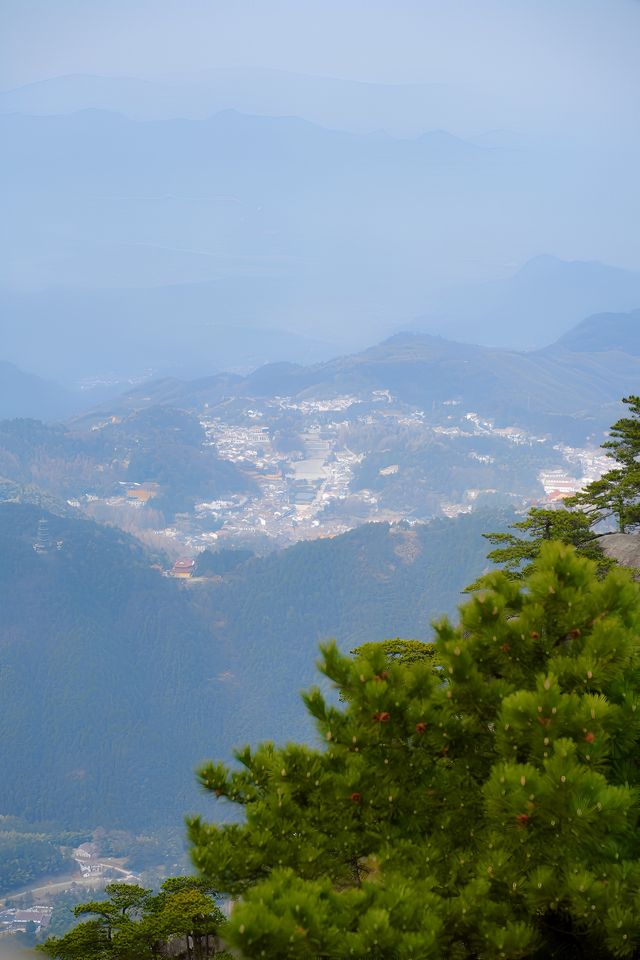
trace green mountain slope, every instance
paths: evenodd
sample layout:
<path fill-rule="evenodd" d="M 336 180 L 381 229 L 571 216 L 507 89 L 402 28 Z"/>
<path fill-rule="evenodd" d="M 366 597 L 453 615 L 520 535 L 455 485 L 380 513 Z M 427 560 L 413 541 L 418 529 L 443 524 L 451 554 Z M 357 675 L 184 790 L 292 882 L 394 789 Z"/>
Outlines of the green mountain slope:
<path fill-rule="evenodd" d="M 306 722 L 299 708 L 298 691 L 319 680 L 314 668 L 318 642 L 331 637 L 346 651 L 364 642 L 399 636 L 427 640 L 431 635 L 431 619 L 456 608 L 462 588 L 485 567 L 486 544 L 480 534 L 500 519 L 480 514 L 472 515 L 413 526 L 404 525 L 370 524 L 334 538 L 296 545 L 262 559 L 250 560 L 207 596 L 213 606 L 216 634 L 228 652 L 228 674 L 223 685 L 226 699 L 225 726 L 233 742 L 240 743 L 249 737 L 264 736 L 281 740 L 300 735 L 300 724 Z"/>
<path fill-rule="evenodd" d="M 3 745 L 3 775 L 0 779 L 0 810 L 35 820 L 53 820 L 76 825 L 151 825 L 176 814 L 189 792 L 191 770 L 220 714 L 208 680 L 222 665 L 207 622 L 198 615 L 176 583 L 162 577 L 136 543 L 125 535 L 83 520 L 69 520 L 48 516 L 51 540 L 63 539 L 63 548 L 40 556 L 33 549 L 40 511 L 30 506 L 0 504 L 0 590 L 2 615 L 0 626 L 0 735 Z"/>
<path fill-rule="evenodd" d="M 479 531 L 497 526 L 495 518 L 470 517 L 404 529 L 382 525 L 366 526 L 342 537 L 300 545 L 262 559 L 251 559 L 220 580 L 185 585 L 162 576 L 135 541 L 123 534 L 88 521 L 48 516 L 51 540 L 64 540 L 62 549 L 40 555 L 33 551 L 40 511 L 28 505 L 0 504 L 0 735 L 3 745 L 3 775 L 0 779 L 0 811 L 34 820 L 54 820 L 71 828 L 122 826 L 150 828 L 178 822 L 183 813 L 202 804 L 191 772 L 204 757 L 228 755 L 232 745 L 267 737 L 282 739 L 309 733 L 296 691 L 314 681 L 313 664 L 319 640 L 334 635 L 346 650 L 361 642 L 395 635 L 428 638 L 430 617 L 453 607 L 464 584 L 483 570 L 485 546 Z"/>

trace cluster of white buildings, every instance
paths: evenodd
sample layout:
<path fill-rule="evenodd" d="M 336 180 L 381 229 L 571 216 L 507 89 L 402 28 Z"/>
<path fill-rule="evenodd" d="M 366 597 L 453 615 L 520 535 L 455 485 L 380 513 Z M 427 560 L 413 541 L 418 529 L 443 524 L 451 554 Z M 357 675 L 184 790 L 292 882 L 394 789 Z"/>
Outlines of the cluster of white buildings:
<path fill-rule="evenodd" d="M 546 437 L 538 437 L 528 433 L 520 428 L 512 427 L 496 427 L 493 421 L 481 418 L 478 413 L 472 412 L 465 413 L 465 418 L 469 423 L 473 425 L 474 433 L 480 434 L 490 435 L 504 439 L 514 444 L 530 446 L 547 442 Z"/>
<path fill-rule="evenodd" d="M 154 532 L 196 552 L 234 535 L 264 534 L 284 542 L 322 534 L 330 535 L 363 521 L 400 516 L 392 502 L 393 482 L 402 486 L 405 464 L 391 446 L 389 460 L 381 464 L 377 474 L 389 479 L 389 494 L 377 489 L 354 491 L 353 478 L 367 451 L 380 452 L 378 439 L 384 432 L 401 426 L 417 450 L 433 441 L 451 441 L 474 465 L 487 467 L 486 472 L 470 471 L 471 482 L 482 488 L 443 492 L 432 500 L 430 509 L 451 517 L 473 510 L 481 494 L 504 494 L 523 507 L 532 502 L 560 503 L 611 466 L 601 449 L 582 449 L 559 445 L 515 427 L 497 427 L 493 421 L 473 411 L 466 412 L 459 399 L 446 400 L 429 412 L 400 403 L 385 389 L 356 395 L 344 394 L 322 399 L 295 398 L 284 396 L 249 400 L 242 408 L 235 404 L 226 421 L 220 407 L 202 412 L 200 421 L 206 433 L 206 444 L 213 446 L 220 457 L 236 464 L 256 485 L 257 493 L 232 495 L 195 504 L 191 512 L 179 515 L 173 527 Z M 525 451 L 523 490 L 508 492 L 492 467 L 510 456 L 505 447 L 512 444 L 541 450 L 535 459 L 544 469 L 528 468 L 529 453 Z M 157 495 L 149 484 L 126 484 L 120 494 L 103 501 L 113 508 L 125 505 L 140 509 Z M 278 449 L 279 423 L 285 431 L 292 422 L 298 448 L 287 454 Z M 82 506 L 98 498 L 85 494 Z"/>
<path fill-rule="evenodd" d="M 612 460 L 603 454 L 601 448 L 574 448 L 558 444 L 553 448 L 561 453 L 571 470 L 561 468 L 540 471 L 538 478 L 544 490 L 546 499 L 551 502 L 561 500 L 576 493 L 592 481 L 598 479 L 608 470 L 612 468 Z"/>
<path fill-rule="evenodd" d="M 257 466 L 277 465 L 277 459 L 274 455 L 268 428 L 257 425 L 244 425 L 226 424 L 217 418 L 212 420 L 202 420 L 201 423 L 205 430 L 208 442 L 215 446 L 220 457 L 238 463 L 249 462 Z"/>
<path fill-rule="evenodd" d="M 72 855 L 81 872 L 83 879 L 103 878 L 107 880 L 116 878 L 120 882 L 135 884 L 140 882 L 140 877 L 125 868 L 122 860 L 115 860 L 111 857 L 101 858 L 97 851 L 96 845 L 91 843 L 85 843 L 74 849 Z"/>
<path fill-rule="evenodd" d="M 48 926 L 52 915 L 53 906 L 41 905 L 34 905 L 26 908 L 9 908 L 0 912 L 0 933 L 4 932 L 11 933 L 25 932 L 29 929 L 36 933 Z M 30 924 L 35 925 L 30 928 Z"/>

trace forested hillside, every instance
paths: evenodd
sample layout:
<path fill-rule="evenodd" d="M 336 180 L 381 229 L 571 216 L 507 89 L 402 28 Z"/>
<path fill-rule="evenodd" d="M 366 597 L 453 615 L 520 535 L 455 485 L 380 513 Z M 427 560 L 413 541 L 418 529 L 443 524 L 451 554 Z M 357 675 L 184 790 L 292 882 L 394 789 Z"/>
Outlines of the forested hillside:
<path fill-rule="evenodd" d="M 197 418 L 181 410 L 158 406 L 133 412 L 127 417 L 107 417 L 93 429 L 84 432 L 59 424 L 47 424 L 31 419 L 0 420 L 0 478 L 24 486 L 35 486 L 55 496 L 65 498 L 87 492 L 100 495 L 122 493 L 126 486 L 142 482 L 154 484 L 157 488 L 154 507 L 169 518 L 177 511 L 188 509 L 199 499 L 253 489 L 253 482 L 234 465 L 219 458 L 211 447 L 203 446 L 204 432 Z"/>
<path fill-rule="evenodd" d="M 2 503 L 0 507 L 0 591 L 2 598 L 2 621 L 0 627 L 0 673 L 1 731 L 4 759 L 0 790 L 0 809 L 37 821 L 50 819 L 71 825 L 153 824 L 175 812 L 188 793 L 191 767 L 217 723 L 218 710 L 207 681 L 221 666 L 208 624 L 197 614 L 178 585 L 150 567 L 150 560 L 130 537 L 87 521 L 48 517 L 52 540 L 63 539 L 63 548 L 41 556 L 32 550 L 40 513 L 33 507 Z M 188 731 L 192 753 L 184 748 Z"/>
<path fill-rule="evenodd" d="M 331 636 L 346 652 L 361 643 L 395 637 L 429 639 L 433 617 L 454 610 L 460 599 L 460 591 L 485 565 L 486 544 L 481 535 L 491 520 L 480 514 L 409 527 L 369 524 L 335 538 L 299 544 L 264 558 L 249 561 L 227 580 L 207 594 L 215 621 L 216 632 L 228 652 L 228 674 L 224 676 L 225 726 L 234 744 L 252 736 L 288 739 L 305 722 L 297 692 L 317 679 L 314 666 L 318 643 Z"/>
<path fill-rule="evenodd" d="M 318 640 L 334 635 L 345 650 L 361 642 L 395 635 L 428 638 L 430 617 L 456 606 L 460 589 L 484 568 L 485 545 L 480 530 L 496 527 L 496 519 L 478 516 L 414 527 L 366 526 L 341 537 L 302 544 L 261 559 L 250 559 L 219 579 L 185 585 L 162 576 L 133 538 L 85 520 L 48 516 L 52 541 L 63 540 L 62 548 L 40 556 L 32 549 L 41 511 L 29 505 L 0 504 L 0 704 L 0 732 L 4 756 L 0 792 L 0 809 L 35 821 L 56 820 L 68 828 L 160 826 L 201 805 L 192 770 L 205 756 L 224 755 L 250 735 L 254 739 L 309 735 L 297 692 L 311 681 Z"/>
<path fill-rule="evenodd" d="M 89 838 L 88 835 L 70 833 L 56 829 L 55 824 L 35 824 L 26 822 L 18 817 L 0 815 L 0 897 L 7 892 L 24 886 L 34 880 L 46 876 L 54 876 L 69 870 L 74 866 L 70 855 L 72 847 Z"/>

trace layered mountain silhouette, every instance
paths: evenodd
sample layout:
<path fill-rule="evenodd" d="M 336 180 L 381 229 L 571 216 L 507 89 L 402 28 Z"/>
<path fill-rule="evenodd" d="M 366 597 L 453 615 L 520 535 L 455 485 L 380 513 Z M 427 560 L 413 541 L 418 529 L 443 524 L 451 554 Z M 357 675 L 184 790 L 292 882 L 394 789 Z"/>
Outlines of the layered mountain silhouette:
<path fill-rule="evenodd" d="M 603 313 L 589 317 L 561 337 L 556 346 L 573 352 L 590 353 L 607 352 L 611 351 L 640 356 L 640 309 L 624 314 Z"/>
<path fill-rule="evenodd" d="M 58 115 L 94 108 L 119 112 L 138 120 L 184 118 L 201 119 L 226 108 L 259 115 L 298 115 L 325 126 L 365 133 L 381 129 L 400 136 L 416 135 L 433 126 L 476 127 L 479 113 L 490 127 L 494 121 L 490 105 L 471 89 L 439 83 L 393 84 L 362 82 L 262 68 L 220 68 L 201 72 L 194 76 L 152 81 L 135 77 L 109 77 L 90 75 L 65 75 L 29 84 L 0 93 L 0 112 L 40 115 Z"/>
<path fill-rule="evenodd" d="M 520 352 L 461 343 L 421 333 L 404 332 L 364 351 L 309 365 L 282 361 L 264 364 L 248 374 L 227 371 L 193 379 L 176 376 L 152 379 L 130 390 L 123 389 L 114 397 L 101 403 L 99 392 L 74 393 L 22 372 L 10 364 L 3 365 L 0 386 L 0 416 L 34 416 L 49 420 L 86 413 L 90 418 L 110 414 L 126 414 L 158 405 L 200 409 L 205 403 L 214 405 L 224 397 L 268 397 L 283 395 L 305 398 L 330 396 L 342 393 L 366 394 L 373 390 L 389 390 L 403 401 L 423 407 L 454 398 L 504 423 L 520 423 L 529 427 L 561 432 L 572 418 L 579 430 L 605 429 L 623 394 L 636 390 L 640 374 L 640 311 L 618 314 L 598 314 L 584 320 L 553 343 L 537 351 Z M 268 349 L 268 335 L 255 337 L 252 347 L 256 354 L 262 344 Z M 286 353 L 286 342 L 275 338 L 271 348 Z M 309 344 L 310 353 L 322 346 Z M 303 341 L 292 341 L 301 350 Z M 217 335 L 224 342 L 224 331 Z"/>
<path fill-rule="evenodd" d="M 583 239 L 566 207 L 573 160 L 546 147 L 515 146 L 503 135 L 462 139 L 435 125 L 412 138 L 331 129 L 294 116 L 263 116 L 224 110 L 205 117 L 137 119 L 93 108 L 61 115 L 29 116 L 18 113 L 0 114 L 0 132 L 4 145 L 0 169 L 7 192 L 5 244 L 0 272 L 0 308 L 6 318 L 4 356 L 41 375 L 69 383 L 80 377 L 143 377 L 151 370 L 197 376 L 224 367 L 247 368 L 278 357 L 250 346 L 260 331 L 304 338 L 304 342 L 280 353 L 281 358 L 307 362 L 366 346 L 428 314 L 421 329 L 453 338 L 517 348 L 539 347 L 594 311 L 634 309 L 640 301 L 640 281 L 635 274 L 594 263 L 567 263 L 546 257 L 528 264 L 509 280 L 459 288 L 461 278 L 494 276 L 499 264 L 532 256 L 562 227 L 565 248 L 572 249 Z M 309 341 L 330 347 L 310 352 Z"/>
<path fill-rule="evenodd" d="M 503 425 L 517 424 L 566 439 L 597 435 L 618 415 L 620 396 L 636 390 L 640 378 L 639 313 L 613 314 L 590 317 L 554 343 L 538 351 L 519 352 L 451 341 L 426 334 L 401 333 L 365 351 L 309 366 L 290 363 L 267 364 L 247 376 L 220 374 L 189 381 L 171 377 L 153 381 L 120 396 L 113 404 L 102 407 L 102 412 L 126 412 L 157 404 L 201 408 L 204 403 L 215 405 L 224 397 L 264 398 L 276 395 L 301 398 L 321 398 L 344 394 L 367 395 L 373 390 L 388 390 L 402 401 L 427 409 L 446 400 L 460 400 L 467 410 L 477 411 Z"/>
<path fill-rule="evenodd" d="M 5 361 L 0 361 L 0 420 L 17 417 L 30 417 L 38 419 L 64 419 L 87 408 L 86 398 L 65 388 L 60 385 L 22 370 L 13 364 Z"/>
<path fill-rule="evenodd" d="M 629 310 L 640 305 L 640 274 L 596 262 L 568 261 L 545 255 L 530 260 L 517 272 L 504 280 L 453 288 L 433 298 L 427 313 L 411 325 L 410 329 L 438 334 L 459 341 L 521 349 L 540 348 L 566 332 L 588 314 Z M 603 317 L 594 322 L 603 326 L 603 340 L 607 337 L 606 328 L 608 321 Z"/>

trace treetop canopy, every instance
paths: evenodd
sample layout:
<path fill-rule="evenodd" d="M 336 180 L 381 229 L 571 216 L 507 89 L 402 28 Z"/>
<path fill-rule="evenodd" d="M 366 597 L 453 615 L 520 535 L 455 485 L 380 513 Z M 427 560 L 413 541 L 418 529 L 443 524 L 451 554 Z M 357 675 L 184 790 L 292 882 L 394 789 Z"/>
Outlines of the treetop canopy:
<path fill-rule="evenodd" d="M 263 745 L 238 752 L 240 771 L 209 763 L 199 773 L 204 787 L 244 809 L 245 823 L 215 826 L 194 818 L 189 823 L 194 863 L 217 889 L 240 897 L 225 935 L 244 957 L 372 957 L 417 958 L 634 957 L 640 938 L 638 802 L 640 718 L 640 604 L 638 587 L 624 570 L 616 569 L 598 580 L 595 564 L 561 543 L 546 543 L 523 582 L 496 571 L 461 609 L 457 626 L 444 619 L 435 626 L 435 658 L 392 663 L 382 648 L 353 659 L 325 644 L 319 668 L 344 695 L 339 707 L 313 688 L 304 699 L 315 720 L 323 747 Z"/>

